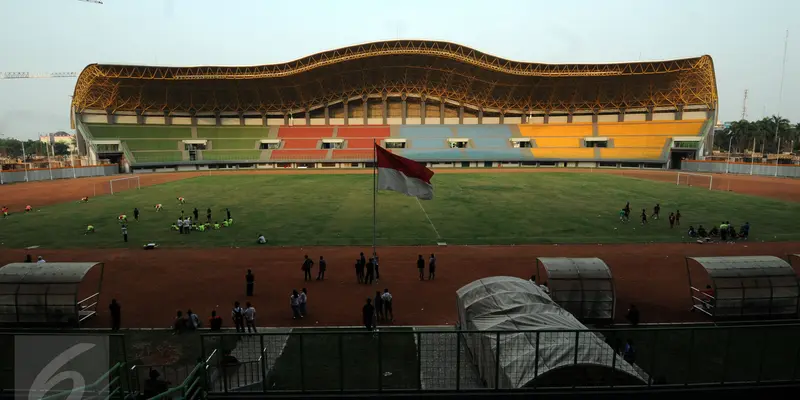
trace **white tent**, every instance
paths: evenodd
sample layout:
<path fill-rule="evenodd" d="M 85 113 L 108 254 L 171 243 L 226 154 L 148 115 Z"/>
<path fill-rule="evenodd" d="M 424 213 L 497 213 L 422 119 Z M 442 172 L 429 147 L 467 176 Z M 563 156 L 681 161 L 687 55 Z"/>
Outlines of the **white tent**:
<path fill-rule="evenodd" d="M 582 385 L 600 383 L 612 378 L 616 384 L 645 384 L 648 378 L 621 358 L 599 337 L 590 331 L 571 314 L 559 306 L 535 283 L 515 277 L 498 276 L 477 280 L 457 290 L 459 321 L 461 329 L 468 332 L 462 333 L 469 352 L 487 386 L 493 388 L 521 388 L 535 383 L 539 386 L 565 378 L 571 382 L 580 381 Z"/>

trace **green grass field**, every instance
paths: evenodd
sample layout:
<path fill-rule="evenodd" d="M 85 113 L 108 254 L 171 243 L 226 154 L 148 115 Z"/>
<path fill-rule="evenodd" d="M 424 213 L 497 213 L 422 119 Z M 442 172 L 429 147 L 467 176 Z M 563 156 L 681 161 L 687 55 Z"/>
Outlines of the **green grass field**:
<path fill-rule="evenodd" d="M 379 245 L 416 245 L 437 243 L 468 244 L 681 242 L 688 226 L 703 224 L 707 227 L 728 219 L 737 226 L 746 220 L 752 224 L 751 238 L 755 240 L 799 240 L 800 235 L 791 216 L 800 214 L 800 203 L 790 203 L 738 194 L 602 174 L 537 173 L 533 174 L 439 174 L 434 179 L 436 199 L 423 202 L 394 192 L 379 192 L 377 202 L 377 241 Z M 17 213 L 0 222 L 0 246 L 16 248 L 39 245 L 46 248 L 124 247 L 116 217 L 123 212 L 132 219 L 134 206 L 141 210 L 141 221 L 129 223 L 130 247 L 153 241 L 163 246 L 182 247 L 251 246 L 259 233 L 264 234 L 272 245 L 366 245 L 372 242 L 372 177 L 367 175 L 235 175 L 199 177 L 93 198 L 87 204 L 69 203 L 45 207 L 29 215 Z M 201 220 L 205 220 L 205 210 L 210 207 L 216 220 L 223 217 L 225 207 L 231 210 L 236 226 L 218 231 L 180 235 L 168 229 L 183 209 L 188 216 L 194 207 L 199 208 Z M 650 213 L 655 202 L 662 205 L 662 218 L 643 227 L 637 221 L 642 207 Z M 677 209 L 682 213 L 682 229 L 669 230 L 666 218 L 669 212 Z M 633 211 L 631 223 L 621 224 L 617 212 L 630 200 Z M 97 227 L 94 235 L 82 235 L 88 223 Z M 165 211 L 156 213 L 152 207 L 158 202 L 164 205 Z M 175 198 L 185 196 L 187 204 L 179 207 Z"/>

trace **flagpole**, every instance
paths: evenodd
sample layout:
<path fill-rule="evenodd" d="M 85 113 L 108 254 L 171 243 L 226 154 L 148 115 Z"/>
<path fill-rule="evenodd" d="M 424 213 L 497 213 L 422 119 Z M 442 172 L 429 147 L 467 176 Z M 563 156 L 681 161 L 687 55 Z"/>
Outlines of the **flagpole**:
<path fill-rule="evenodd" d="M 377 143 L 376 139 L 373 139 L 373 150 L 374 154 L 373 165 L 373 231 L 372 250 L 373 260 L 376 256 L 376 237 L 377 215 L 376 211 L 377 201 Z"/>

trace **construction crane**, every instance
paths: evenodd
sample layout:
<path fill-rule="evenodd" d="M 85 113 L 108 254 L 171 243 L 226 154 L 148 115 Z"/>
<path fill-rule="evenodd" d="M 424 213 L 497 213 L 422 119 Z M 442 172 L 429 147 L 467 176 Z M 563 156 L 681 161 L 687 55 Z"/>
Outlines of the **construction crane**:
<path fill-rule="evenodd" d="M 99 4 L 103 4 L 103 2 L 99 0 L 78 0 L 80 1 L 92 3 Z"/>
<path fill-rule="evenodd" d="M 30 79 L 53 78 L 74 78 L 78 76 L 78 73 L 74 72 L 64 72 L 48 73 L 44 73 L 36 74 L 38 73 L 20 72 L 4 72 L 0 74 L 0 80 L 9 79 Z"/>

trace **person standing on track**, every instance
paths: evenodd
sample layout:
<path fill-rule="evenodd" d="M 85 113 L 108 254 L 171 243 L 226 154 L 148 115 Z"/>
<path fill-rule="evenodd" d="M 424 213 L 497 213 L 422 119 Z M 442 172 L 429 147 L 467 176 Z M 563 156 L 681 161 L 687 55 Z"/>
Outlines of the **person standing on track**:
<path fill-rule="evenodd" d="M 366 300 L 366 304 L 362 307 L 362 315 L 363 323 L 368 331 L 372 331 L 374 327 L 375 308 L 372 304 L 372 299 L 368 297 Z"/>
<path fill-rule="evenodd" d="M 323 256 L 320 256 L 319 261 L 319 271 L 316 280 L 324 280 L 325 274 L 325 272 L 327 268 L 327 263 Z"/>
<path fill-rule="evenodd" d="M 255 322 L 256 309 L 252 306 L 250 302 L 246 302 L 246 307 L 244 311 L 244 316 L 247 332 L 250 333 L 251 328 L 253 333 L 257 333 Z"/>
<path fill-rule="evenodd" d="M 381 297 L 382 297 L 384 311 L 384 315 L 387 321 L 393 322 L 393 315 L 392 300 L 393 298 L 387 287 Z"/>
<path fill-rule="evenodd" d="M 232 318 L 237 332 L 244 333 L 244 311 L 240 305 L 239 301 L 236 301 L 232 310 Z"/>
<path fill-rule="evenodd" d="M 384 320 L 384 311 L 382 295 L 380 291 L 376 291 L 375 293 L 374 304 L 376 311 L 376 315 L 378 323 L 379 322 L 383 320 Z"/>
<path fill-rule="evenodd" d="M 375 270 L 375 279 L 376 283 L 379 282 L 380 275 L 379 274 L 379 259 L 376 253 L 373 253 L 373 257 L 372 258 Z"/>
<path fill-rule="evenodd" d="M 417 266 L 419 274 L 419 280 L 424 280 L 424 276 L 425 262 L 422 255 L 420 255 L 422 254 L 418 255 Z"/>
<path fill-rule="evenodd" d="M 356 259 L 355 262 L 355 268 L 357 280 L 358 283 L 362 283 L 364 278 L 364 268 L 361 263 L 360 259 Z"/>
<path fill-rule="evenodd" d="M 115 332 L 120 329 L 121 321 L 121 308 L 119 304 L 116 299 L 112 299 L 109 308 L 110 313 L 112 322 L 112 331 Z"/>
<path fill-rule="evenodd" d="M 436 267 L 436 258 L 434 254 L 432 253 L 429 260 L 429 280 L 433 280 L 435 279 Z"/>
<path fill-rule="evenodd" d="M 312 279 L 311 271 L 314 263 L 311 259 L 310 260 L 307 254 L 306 256 L 305 254 L 303 263 L 301 269 L 303 270 L 304 274 L 304 281 L 311 281 Z"/>
<path fill-rule="evenodd" d="M 247 270 L 246 279 L 246 295 L 247 297 L 251 297 L 253 296 L 254 286 L 254 279 L 255 281 L 254 275 L 250 269 Z"/>
<path fill-rule="evenodd" d="M 366 276 L 364 280 L 365 285 L 366 284 L 372 284 L 374 279 L 374 275 L 375 267 L 373 262 L 371 258 L 366 264 Z"/>

